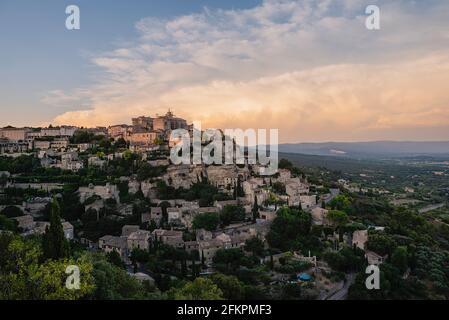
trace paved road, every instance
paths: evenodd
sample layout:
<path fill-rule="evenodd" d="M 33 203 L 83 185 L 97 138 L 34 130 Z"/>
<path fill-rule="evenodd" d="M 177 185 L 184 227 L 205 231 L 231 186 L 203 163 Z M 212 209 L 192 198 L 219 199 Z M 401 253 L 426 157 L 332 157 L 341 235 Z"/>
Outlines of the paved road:
<path fill-rule="evenodd" d="M 427 206 L 418 210 L 419 213 L 426 213 L 426 212 L 434 210 L 445 206 L 447 204 L 443 203 L 439 203 L 441 204 L 435 204 Z"/>
<path fill-rule="evenodd" d="M 345 300 L 347 297 L 349 287 L 354 283 L 355 279 L 355 274 L 350 274 L 348 275 L 347 276 L 343 288 L 333 294 L 334 295 L 329 296 L 326 300 Z"/>
<path fill-rule="evenodd" d="M 340 190 L 338 189 L 331 189 L 330 192 L 330 197 L 324 200 L 325 203 L 327 204 L 331 202 L 336 196 L 340 194 Z"/>

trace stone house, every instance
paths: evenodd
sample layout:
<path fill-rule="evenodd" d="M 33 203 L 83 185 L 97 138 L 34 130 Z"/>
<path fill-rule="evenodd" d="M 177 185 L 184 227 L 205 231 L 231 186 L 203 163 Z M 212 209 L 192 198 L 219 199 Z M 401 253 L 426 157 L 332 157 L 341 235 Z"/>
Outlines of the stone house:
<path fill-rule="evenodd" d="M 44 198 L 39 197 L 35 197 L 31 199 L 30 199 L 23 203 L 24 210 L 30 214 L 34 216 L 39 214 L 42 210 L 44 210 L 47 205 L 47 204 L 51 202 L 51 198 L 47 197 L 42 197 Z"/>
<path fill-rule="evenodd" d="M 276 211 L 270 211 L 260 210 L 259 208 L 259 215 L 260 219 L 268 221 L 273 221 L 276 217 Z"/>
<path fill-rule="evenodd" d="M 152 235 L 153 239 L 157 237 L 158 241 L 159 241 L 165 244 L 170 245 L 174 247 L 183 247 L 184 243 L 183 238 L 183 231 L 167 230 L 161 229 L 157 229 L 153 231 Z"/>
<path fill-rule="evenodd" d="M 167 208 L 168 219 L 168 223 L 173 223 L 173 222 L 181 220 L 182 214 L 181 209 L 179 208 Z"/>
<path fill-rule="evenodd" d="M 316 195 L 300 195 L 299 198 L 299 200 L 303 209 L 308 209 L 313 207 L 317 205 Z"/>
<path fill-rule="evenodd" d="M 352 239 L 352 245 L 357 247 L 361 249 L 361 250 L 365 250 L 365 245 L 368 240 L 368 230 L 357 230 L 353 232 Z"/>
<path fill-rule="evenodd" d="M 18 225 L 18 227 L 22 229 L 25 232 L 32 230 L 34 227 L 34 221 L 33 216 L 29 215 L 23 215 L 25 216 L 21 216 L 12 218 L 13 220 L 17 221 Z"/>
<path fill-rule="evenodd" d="M 155 221 L 156 225 L 160 225 L 162 218 L 162 208 L 160 207 L 151 207 L 150 212 L 150 216 L 151 220 Z"/>
<path fill-rule="evenodd" d="M 388 255 L 382 256 L 372 251 L 366 251 L 365 254 L 366 259 L 368 260 L 368 264 L 371 265 L 379 265 L 383 263 L 388 257 Z"/>
<path fill-rule="evenodd" d="M 140 229 L 139 226 L 135 225 L 124 225 L 122 228 L 122 236 L 127 237 L 134 232 L 138 231 Z"/>
<path fill-rule="evenodd" d="M 151 233 L 149 231 L 143 230 L 138 230 L 134 232 L 133 232 L 128 236 L 127 241 L 127 247 L 130 252 L 131 250 L 135 248 L 144 250 L 148 250 L 149 248 L 149 242 L 151 237 Z"/>
<path fill-rule="evenodd" d="M 111 198 L 115 199 L 117 203 L 120 203 L 119 191 L 117 186 L 108 183 L 104 186 L 99 185 L 93 186 L 95 185 L 91 184 L 87 187 L 80 187 L 78 190 L 80 197 L 80 203 L 84 203 L 86 199 L 90 198 L 92 196 L 96 195 L 105 200 Z"/>
<path fill-rule="evenodd" d="M 98 244 L 99 249 L 107 253 L 109 253 L 113 251 L 116 251 L 124 261 L 128 261 L 127 241 L 127 237 L 120 237 L 108 235 L 107 235 L 100 238 Z"/>
<path fill-rule="evenodd" d="M 227 205 L 232 205 L 236 206 L 238 205 L 238 201 L 236 200 L 226 200 L 224 201 L 216 201 L 214 202 L 214 206 L 220 211 Z"/>
<path fill-rule="evenodd" d="M 209 265 L 213 262 L 213 258 L 218 250 L 223 249 L 223 244 L 220 240 L 216 239 L 211 239 L 213 240 L 203 240 L 198 242 L 198 248 L 200 255 L 200 259 L 204 259 L 205 263 Z"/>
<path fill-rule="evenodd" d="M 328 210 L 320 207 L 314 207 L 311 211 L 312 223 L 315 225 L 326 225 L 328 224 L 327 217 Z"/>
<path fill-rule="evenodd" d="M 69 222 L 65 221 L 66 222 L 62 222 L 63 229 L 64 235 L 67 240 L 73 240 L 74 238 L 74 229 L 73 225 Z"/>
<path fill-rule="evenodd" d="M 143 223 L 147 223 L 151 221 L 151 213 L 142 213 L 141 216 L 141 221 L 142 225 Z"/>

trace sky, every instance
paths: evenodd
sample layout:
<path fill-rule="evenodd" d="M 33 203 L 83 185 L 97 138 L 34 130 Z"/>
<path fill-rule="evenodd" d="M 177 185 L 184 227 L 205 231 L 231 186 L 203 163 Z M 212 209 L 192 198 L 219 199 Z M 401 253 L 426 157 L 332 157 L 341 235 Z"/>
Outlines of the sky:
<path fill-rule="evenodd" d="M 90 126 L 130 123 L 132 116 L 163 114 L 168 108 L 189 121 L 202 121 L 203 128 L 278 128 L 281 142 L 356 141 L 391 140 L 449 140 L 449 0 L 228 0 L 169 0 L 159 1 L 123 0 L 40 0 L 0 0 L 0 125 L 31 126 L 67 124 Z M 81 13 L 81 30 L 67 30 L 65 8 L 73 4 L 78 5 Z M 368 30 L 365 26 L 367 15 L 364 8 L 375 3 L 380 9 L 380 30 Z"/>

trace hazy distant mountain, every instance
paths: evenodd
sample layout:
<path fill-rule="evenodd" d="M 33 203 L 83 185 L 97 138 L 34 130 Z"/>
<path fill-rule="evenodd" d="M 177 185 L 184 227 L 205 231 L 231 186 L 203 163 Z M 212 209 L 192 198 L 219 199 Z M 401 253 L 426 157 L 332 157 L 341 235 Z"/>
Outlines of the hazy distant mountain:
<path fill-rule="evenodd" d="M 315 143 L 305 143 L 283 144 L 279 144 L 279 151 L 287 153 L 297 153 L 315 155 L 325 155 L 353 157 L 388 157 L 409 156 L 432 155 L 449 155 L 449 141 L 433 142 L 401 141 L 375 141 L 373 142 L 337 142 Z"/>

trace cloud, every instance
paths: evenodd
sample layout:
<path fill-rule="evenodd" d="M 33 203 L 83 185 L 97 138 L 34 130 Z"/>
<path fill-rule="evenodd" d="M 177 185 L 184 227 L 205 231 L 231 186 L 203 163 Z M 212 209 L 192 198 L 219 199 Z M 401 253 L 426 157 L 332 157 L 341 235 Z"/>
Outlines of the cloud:
<path fill-rule="evenodd" d="M 377 1 L 381 9 L 381 31 L 370 31 L 365 28 L 365 1 L 359 0 L 284 1 L 266 0 L 259 6 L 244 10 L 210 10 L 206 8 L 201 12 L 165 20 L 151 17 L 136 22 L 138 38 L 132 46 L 117 48 L 92 59 L 98 68 L 98 83 L 91 87 L 74 90 L 74 94 L 56 93 L 68 102 L 79 93 L 90 102 L 89 108 L 66 112 L 58 116 L 53 122 L 92 126 L 128 122 L 132 116 L 165 112 L 168 107 L 191 121 L 199 119 L 207 126 L 224 128 L 251 127 L 279 128 L 282 141 L 390 139 L 410 138 L 410 129 L 449 128 L 449 71 L 448 21 L 444 14 L 449 8 L 449 3 L 440 1 L 429 1 L 424 5 L 409 1 Z"/>

